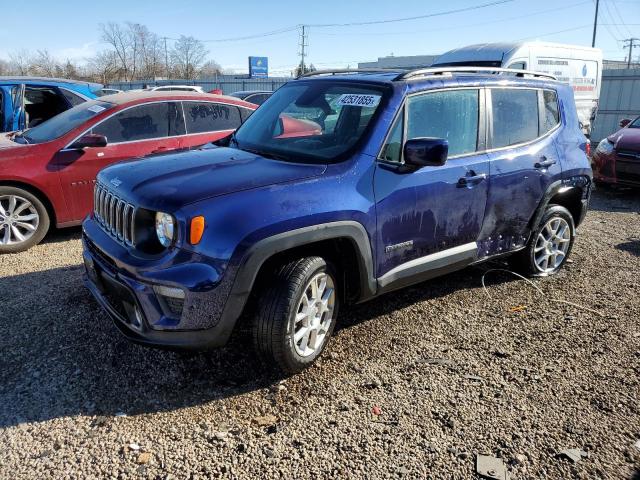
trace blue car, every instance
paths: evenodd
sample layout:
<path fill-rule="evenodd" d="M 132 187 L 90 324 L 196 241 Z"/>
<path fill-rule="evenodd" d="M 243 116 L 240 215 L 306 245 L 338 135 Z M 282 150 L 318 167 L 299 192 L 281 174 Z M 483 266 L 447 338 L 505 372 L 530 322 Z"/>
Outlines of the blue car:
<path fill-rule="evenodd" d="M 100 84 L 61 79 L 30 77 L 0 77 L 0 132 L 23 130 L 33 127 L 66 110 L 85 101 L 96 98 L 102 87 Z"/>
<path fill-rule="evenodd" d="M 592 173 L 586 153 L 587 140 L 581 132 L 571 87 L 543 74 L 494 68 L 444 68 L 402 72 L 378 71 L 316 72 L 290 82 L 275 92 L 237 131 L 219 145 L 110 166 L 98 173 L 93 214 L 82 224 L 86 285 L 125 335 L 136 342 L 162 347 L 198 349 L 221 346 L 244 321 L 259 354 L 286 372 L 298 372 L 311 364 L 326 347 L 342 305 L 367 301 L 382 294 L 484 261 L 507 256 L 514 267 L 534 277 L 555 274 L 569 258 L 577 227 L 585 216 L 592 186 Z"/>

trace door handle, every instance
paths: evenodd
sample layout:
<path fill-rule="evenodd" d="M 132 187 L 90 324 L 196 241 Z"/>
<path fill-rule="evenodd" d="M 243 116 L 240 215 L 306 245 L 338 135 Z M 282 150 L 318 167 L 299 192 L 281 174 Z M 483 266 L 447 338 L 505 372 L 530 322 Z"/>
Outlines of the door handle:
<path fill-rule="evenodd" d="M 556 164 L 556 160 L 551 159 L 547 159 L 545 156 L 541 157 L 539 161 L 534 164 L 534 167 L 538 169 L 542 169 L 547 168 L 555 164 Z"/>
<path fill-rule="evenodd" d="M 457 185 L 460 187 L 469 187 L 477 184 L 481 182 L 487 178 L 487 174 L 481 174 L 477 175 L 473 172 L 469 172 L 473 174 L 472 175 L 459 178 Z"/>

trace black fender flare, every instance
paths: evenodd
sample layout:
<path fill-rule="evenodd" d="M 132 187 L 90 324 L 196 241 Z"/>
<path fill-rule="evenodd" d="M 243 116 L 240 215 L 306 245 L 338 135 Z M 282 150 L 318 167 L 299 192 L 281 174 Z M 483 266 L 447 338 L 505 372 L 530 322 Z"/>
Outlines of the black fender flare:
<path fill-rule="evenodd" d="M 549 185 L 537 207 L 528 225 L 530 233 L 538 225 L 551 199 L 558 194 L 566 193 L 571 190 L 578 189 L 584 202 L 585 202 L 582 217 L 583 217 L 586 210 L 586 203 L 589 199 L 592 187 L 592 182 L 591 178 L 585 175 L 577 175 L 565 179 L 554 181 Z M 575 227 L 578 226 L 582 218 L 575 222 Z"/>
<path fill-rule="evenodd" d="M 369 235 L 361 223 L 353 221 L 338 221 L 304 227 L 274 235 L 258 241 L 247 250 L 239 267 L 224 308 L 220 323 L 227 323 L 231 329 L 240 316 L 245 306 L 261 267 L 272 256 L 294 248 L 325 240 L 344 239 L 351 241 L 355 248 L 360 273 L 361 291 L 361 301 L 376 295 L 377 285 L 374 274 L 373 255 Z"/>

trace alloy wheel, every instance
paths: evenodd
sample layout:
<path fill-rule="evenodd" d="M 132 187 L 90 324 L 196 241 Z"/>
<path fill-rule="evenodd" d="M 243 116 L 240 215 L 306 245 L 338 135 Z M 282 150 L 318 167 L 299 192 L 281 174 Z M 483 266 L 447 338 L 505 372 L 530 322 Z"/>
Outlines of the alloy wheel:
<path fill-rule="evenodd" d="M 299 302 L 294 322 L 294 347 L 299 356 L 307 357 L 322 348 L 334 318 L 336 294 L 335 289 L 335 283 L 332 277 L 326 273 L 322 272 L 314 276 L 307 285 Z"/>
<path fill-rule="evenodd" d="M 571 228 L 566 220 L 560 217 L 552 217 L 544 226 L 540 231 L 537 237 L 534 249 L 534 259 L 537 269 L 543 273 L 550 273 L 557 269 L 562 263 L 567 254 L 571 240 Z"/>
<path fill-rule="evenodd" d="M 0 198 L 0 245 L 13 245 L 25 242 L 31 238 L 37 231 L 40 219 L 36 208 L 30 201 L 23 197 L 16 195 L 2 195 Z"/>

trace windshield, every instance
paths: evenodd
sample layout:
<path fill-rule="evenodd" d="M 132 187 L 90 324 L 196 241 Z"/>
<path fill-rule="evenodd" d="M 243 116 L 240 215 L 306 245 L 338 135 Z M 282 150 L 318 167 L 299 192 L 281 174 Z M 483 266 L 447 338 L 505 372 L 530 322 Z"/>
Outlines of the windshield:
<path fill-rule="evenodd" d="M 320 81 L 289 84 L 279 89 L 257 110 L 248 119 L 237 132 L 234 138 L 236 148 L 291 161 L 311 161 L 325 163 L 335 161 L 353 147 L 363 135 L 380 103 L 384 92 L 382 87 L 364 86 L 348 83 Z"/>
<path fill-rule="evenodd" d="M 54 140 L 69 132 L 83 123 L 106 110 L 113 108 L 115 105 L 111 103 L 99 100 L 93 100 L 81 104 L 57 115 L 37 126 L 27 130 L 21 137 L 25 139 L 28 143 L 42 143 Z"/>
<path fill-rule="evenodd" d="M 634 121 L 629 124 L 629 128 L 640 128 L 640 117 L 639 117 L 634 120 Z"/>

